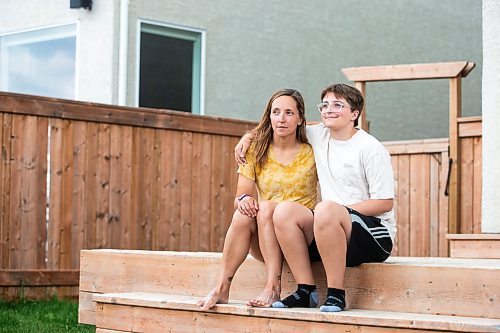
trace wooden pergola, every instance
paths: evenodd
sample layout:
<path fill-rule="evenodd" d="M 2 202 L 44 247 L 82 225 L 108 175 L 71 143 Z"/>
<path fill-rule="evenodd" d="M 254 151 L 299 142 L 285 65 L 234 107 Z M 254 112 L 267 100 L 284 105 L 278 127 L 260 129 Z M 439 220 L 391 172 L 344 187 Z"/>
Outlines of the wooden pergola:
<path fill-rule="evenodd" d="M 456 162 L 460 160 L 459 129 L 459 124 L 461 120 L 461 116 L 462 78 L 467 76 L 475 67 L 475 63 L 464 61 L 458 62 L 450 62 L 419 64 L 394 65 L 386 66 L 374 66 L 345 68 L 341 70 L 348 79 L 355 82 L 355 86 L 366 96 L 366 82 L 372 82 L 414 80 L 445 79 L 449 79 L 449 153 L 450 163 L 449 186 L 449 210 L 448 233 L 457 233 L 460 216 L 460 209 L 459 205 L 460 197 L 459 183 L 460 175 L 460 163 Z M 365 100 L 365 105 L 360 122 L 362 128 L 368 131 L 368 127 L 366 104 Z"/>

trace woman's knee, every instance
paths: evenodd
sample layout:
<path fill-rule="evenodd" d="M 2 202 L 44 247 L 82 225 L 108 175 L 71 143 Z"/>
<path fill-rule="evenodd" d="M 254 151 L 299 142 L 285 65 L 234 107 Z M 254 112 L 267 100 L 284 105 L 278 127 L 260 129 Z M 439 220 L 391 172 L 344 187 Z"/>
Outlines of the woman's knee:
<path fill-rule="evenodd" d="M 286 223 L 288 224 L 290 220 L 293 215 L 293 208 L 294 206 L 292 202 L 280 202 L 275 208 L 272 216 L 275 226 L 279 227 L 284 226 L 282 225 Z"/>
<path fill-rule="evenodd" d="M 293 225 L 297 225 L 301 229 L 305 229 L 312 228 L 313 219 L 313 215 L 312 211 L 308 208 L 302 205 L 295 202 L 282 202 L 276 206 L 273 216 L 273 220 L 275 225 L 275 229 L 289 229 Z"/>
<path fill-rule="evenodd" d="M 230 228 L 240 230 L 249 230 L 253 232 L 256 230 L 256 222 L 254 218 L 242 214 L 237 210 L 236 210 L 233 215 L 232 222 L 231 220 Z"/>
<path fill-rule="evenodd" d="M 276 205 L 276 203 L 271 201 L 262 201 L 260 202 L 259 203 L 259 209 L 257 215 L 257 222 L 259 225 L 263 223 L 267 224 L 268 223 L 272 223 L 272 219 L 273 215 Z"/>

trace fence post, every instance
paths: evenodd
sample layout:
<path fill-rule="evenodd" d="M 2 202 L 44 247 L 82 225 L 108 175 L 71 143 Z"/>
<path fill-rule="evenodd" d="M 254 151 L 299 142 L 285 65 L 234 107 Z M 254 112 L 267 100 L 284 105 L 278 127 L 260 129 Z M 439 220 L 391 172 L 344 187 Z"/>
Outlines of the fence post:
<path fill-rule="evenodd" d="M 454 234 L 459 232 L 460 211 L 459 207 L 460 197 L 459 178 L 460 180 L 460 151 L 458 127 L 458 118 L 461 117 L 461 75 L 454 78 L 450 78 L 449 83 L 449 135 L 450 155 L 449 157 L 451 161 L 450 169 L 449 188 L 449 205 L 448 228 L 448 233 Z"/>
<path fill-rule="evenodd" d="M 366 82 L 362 81 L 356 81 L 355 83 L 355 87 L 361 92 L 364 98 L 364 101 L 363 110 L 361 110 L 361 114 L 359 118 L 358 123 L 361 129 L 366 130 L 364 131 L 369 132 L 369 122 L 367 118 L 366 111 Z"/>

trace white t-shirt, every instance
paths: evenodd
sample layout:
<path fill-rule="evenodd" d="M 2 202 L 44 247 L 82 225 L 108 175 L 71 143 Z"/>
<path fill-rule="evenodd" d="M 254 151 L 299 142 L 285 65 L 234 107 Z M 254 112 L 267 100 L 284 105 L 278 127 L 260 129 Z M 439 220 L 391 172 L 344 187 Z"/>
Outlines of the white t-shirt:
<path fill-rule="evenodd" d="M 321 191 L 322 200 L 329 200 L 345 206 L 355 204 L 370 199 L 394 199 L 394 178 L 390 155 L 384 146 L 375 138 L 363 130 L 359 130 L 348 141 L 340 141 L 331 138 L 329 130 L 323 123 L 316 125 L 306 126 L 307 136 L 309 141 L 313 148 Z M 391 238 L 394 242 L 396 228 L 394 214 L 392 210 L 376 217 L 381 218 L 381 222 L 388 230 Z"/>

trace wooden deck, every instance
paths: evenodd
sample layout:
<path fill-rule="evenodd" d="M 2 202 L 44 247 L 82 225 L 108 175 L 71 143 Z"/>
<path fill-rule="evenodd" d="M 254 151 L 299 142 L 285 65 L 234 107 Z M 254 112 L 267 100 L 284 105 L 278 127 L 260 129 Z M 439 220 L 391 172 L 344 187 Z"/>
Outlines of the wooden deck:
<path fill-rule="evenodd" d="M 229 304 L 217 306 L 212 310 L 203 313 L 195 306 L 195 302 L 213 287 L 218 276 L 221 253 L 114 250 L 83 250 L 81 256 L 79 322 L 97 325 L 97 332 L 117 331 L 138 332 L 170 331 L 213 332 L 229 331 L 234 332 L 289 332 L 292 324 L 298 332 L 325 332 L 331 330 L 343 332 L 413 332 L 449 331 L 454 332 L 500 332 L 500 260 L 490 259 L 424 258 L 392 257 L 385 263 L 364 264 L 356 268 L 348 268 L 346 275 L 347 310 L 339 314 L 323 314 L 317 309 L 259 309 L 246 307 L 243 302 L 259 293 L 265 284 L 265 269 L 262 263 L 248 256 L 233 280 Z M 283 295 L 294 291 L 296 286 L 288 267 L 284 265 L 282 277 Z M 320 301 L 324 299 L 326 287 L 324 272 L 321 265 L 314 265 L 314 271 L 320 293 Z"/>

